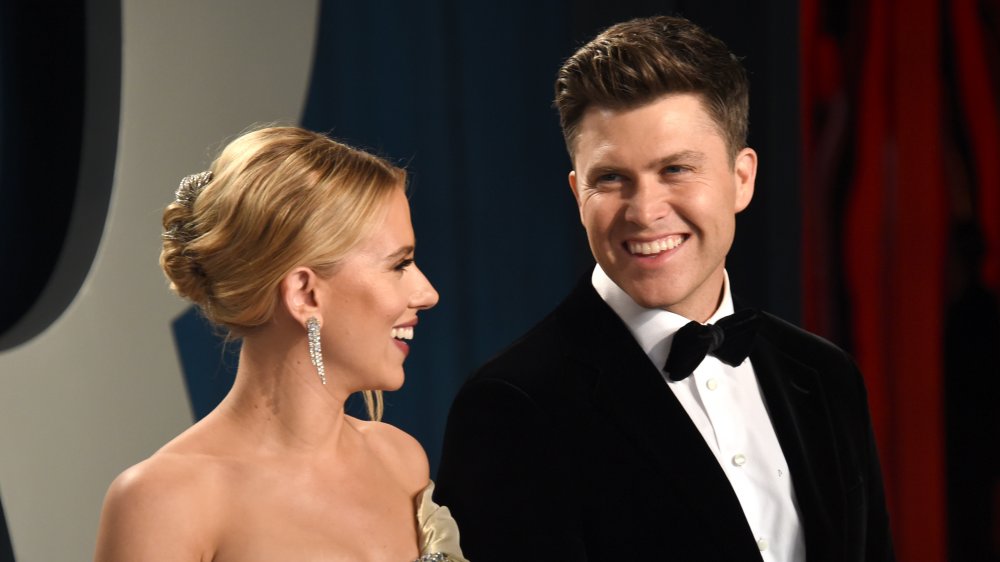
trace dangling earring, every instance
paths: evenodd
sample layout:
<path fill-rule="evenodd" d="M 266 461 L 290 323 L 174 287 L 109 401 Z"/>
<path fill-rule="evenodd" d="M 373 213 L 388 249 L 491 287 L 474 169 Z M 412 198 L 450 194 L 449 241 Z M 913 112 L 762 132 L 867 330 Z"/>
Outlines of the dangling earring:
<path fill-rule="evenodd" d="M 326 381 L 324 365 L 322 355 L 320 339 L 320 325 L 318 321 L 315 317 L 311 317 L 306 321 L 309 348 L 309 352 L 312 364 L 316 367 L 318 374 L 323 385 L 326 385 Z"/>

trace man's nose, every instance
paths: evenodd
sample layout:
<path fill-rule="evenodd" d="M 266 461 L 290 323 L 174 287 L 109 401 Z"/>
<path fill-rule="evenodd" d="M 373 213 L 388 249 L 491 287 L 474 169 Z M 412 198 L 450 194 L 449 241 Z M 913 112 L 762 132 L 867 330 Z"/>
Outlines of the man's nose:
<path fill-rule="evenodd" d="M 635 184 L 628 198 L 625 215 L 626 220 L 642 227 L 651 226 L 672 212 L 668 189 L 669 188 L 649 179 L 642 179 Z"/>

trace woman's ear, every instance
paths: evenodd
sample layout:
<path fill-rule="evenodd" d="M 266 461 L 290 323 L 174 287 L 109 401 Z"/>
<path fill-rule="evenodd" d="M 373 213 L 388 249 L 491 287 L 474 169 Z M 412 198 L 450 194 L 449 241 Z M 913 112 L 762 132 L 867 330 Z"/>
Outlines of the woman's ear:
<path fill-rule="evenodd" d="M 317 285 L 318 277 L 312 269 L 304 267 L 298 267 L 287 274 L 282 280 L 280 286 L 280 291 L 282 303 L 290 315 L 303 326 L 310 317 L 316 317 L 322 325 L 323 321 L 317 296 Z"/>

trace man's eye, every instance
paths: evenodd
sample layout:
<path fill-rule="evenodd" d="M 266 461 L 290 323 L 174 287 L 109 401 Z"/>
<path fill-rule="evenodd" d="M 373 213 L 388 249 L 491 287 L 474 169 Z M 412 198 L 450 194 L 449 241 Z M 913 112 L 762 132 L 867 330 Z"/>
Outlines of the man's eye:
<path fill-rule="evenodd" d="M 615 183 L 620 182 L 624 179 L 620 174 L 614 173 L 606 173 L 598 176 L 595 183 L 600 184 Z"/>

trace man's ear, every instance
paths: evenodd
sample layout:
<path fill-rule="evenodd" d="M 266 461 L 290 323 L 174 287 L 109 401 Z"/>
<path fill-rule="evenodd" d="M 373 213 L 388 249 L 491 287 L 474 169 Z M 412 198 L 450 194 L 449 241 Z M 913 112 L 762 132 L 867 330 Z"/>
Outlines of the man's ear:
<path fill-rule="evenodd" d="M 287 274 L 280 283 L 280 291 L 282 302 L 289 314 L 304 326 L 309 317 L 316 317 L 322 325 L 323 321 L 319 306 L 319 299 L 317 295 L 317 285 L 318 277 L 312 269 L 304 267 L 298 267 Z"/>
<path fill-rule="evenodd" d="M 736 156 L 734 164 L 734 177 L 736 184 L 735 211 L 738 213 L 745 209 L 751 201 L 754 193 L 755 181 L 757 169 L 757 155 L 755 151 L 749 147 L 741 150 Z"/>

